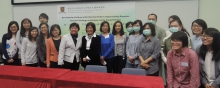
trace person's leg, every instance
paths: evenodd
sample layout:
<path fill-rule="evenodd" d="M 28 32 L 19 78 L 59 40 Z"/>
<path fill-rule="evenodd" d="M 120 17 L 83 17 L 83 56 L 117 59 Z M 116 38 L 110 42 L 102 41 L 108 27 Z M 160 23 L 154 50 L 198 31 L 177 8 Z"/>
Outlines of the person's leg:
<path fill-rule="evenodd" d="M 118 73 L 121 74 L 122 70 L 124 67 L 124 61 L 122 56 L 121 56 L 117 59 L 119 59 L 119 62 L 118 67 L 119 65 L 118 69 Z"/>
<path fill-rule="evenodd" d="M 113 58 L 113 73 L 119 73 L 119 69 L 118 71 L 119 67 L 119 56 L 117 56 Z"/>
<path fill-rule="evenodd" d="M 50 61 L 50 68 L 59 68 L 59 66 L 57 62 Z"/>
<path fill-rule="evenodd" d="M 38 63 L 34 63 L 36 64 L 26 64 L 26 66 L 33 67 L 37 67 L 38 65 Z"/>
<path fill-rule="evenodd" d="M 64 61 L 64 66 L 62 66 L 66 69 L 70 69 L 71 71 L 71 63 Z"/>
<path fill-rule="evenodd" d="M 71 70 L 77 70 L 78 72 L 79 68 L 79 61 L 78 63 L 75 57 L 74 60 L 71 66 Z"/>
<path fill-rule="evenodd" d="M 111 59 L 105 59 L 105 60 L 107 64 L 106 63 L 107 71 L 108 73 L 112 73 L 113 67 L 112 63 L 113 65 L 113 58 L 109 58 Z"/>

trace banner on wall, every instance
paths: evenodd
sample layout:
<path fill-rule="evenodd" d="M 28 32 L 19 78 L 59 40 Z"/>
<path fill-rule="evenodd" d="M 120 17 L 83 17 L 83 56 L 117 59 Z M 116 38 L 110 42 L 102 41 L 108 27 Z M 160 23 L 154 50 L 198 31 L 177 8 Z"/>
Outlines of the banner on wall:
<path fill-rule="evenodd" d="M 96 33 L 99 34 L 100 34 L 100 26 L 101 22 L 105 21 L 109 21 L 111 32 L 114 22 L 119 21 L 120 21 L 123 23 L 124 31 L 127 33 L 125 26 L 126 23 L 130 21 L 134 21 L 135 19 L 135 2 L 124 2 L 122 3 L 103 3 L 97 4 L 93 3 L 89 4 L 71 5 L 57 5 L 57 19 L 58 23 L 60 26 L 62 31 L 62 35 L 69 33 L 69 25 L 74 22 L 78 23 L 80 27 L 79 35 L 84 35 L 86 34 L 86 30 L 85 30 L 87 22 L 92 22 L 96 24 Z"/>

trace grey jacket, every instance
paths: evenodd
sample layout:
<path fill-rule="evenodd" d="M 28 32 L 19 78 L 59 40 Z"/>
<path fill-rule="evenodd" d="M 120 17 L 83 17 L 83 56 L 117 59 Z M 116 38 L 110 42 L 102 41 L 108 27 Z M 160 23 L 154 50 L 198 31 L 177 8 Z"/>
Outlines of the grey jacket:
<path fill-rule="evenodd" d="M 206 73 L 204 72 L 202 66 L 203 68 L 204 62 L 204 61 L 201 56 L 199 56 L 199 53 L 201 45 L 199 46 L 198 46 L 196 50 L 197 54 L 199 57 L 200 69 L 200 79 L 202 83 L 202 85 L 208 84 L 208 81 L 206 77 Z M 216 87 L 214 88 L 219 88 L 220 84 L 220 60 L 216 62 L 215 63 L 215 76 L 216 78 L 212 84 L 212 86 Z"/>

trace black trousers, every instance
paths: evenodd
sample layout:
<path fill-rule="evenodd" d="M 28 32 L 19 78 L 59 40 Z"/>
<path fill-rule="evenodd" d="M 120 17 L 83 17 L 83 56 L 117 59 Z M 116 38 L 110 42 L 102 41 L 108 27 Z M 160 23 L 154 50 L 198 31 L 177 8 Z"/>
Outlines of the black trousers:
<path fill-rule="evenodd" d="M 79 62 L 76 61 L 76 59 L 75 57 L 73 63 L 71 63 L 64 61 L 64 68 L 72 70 L 78 70 L 79 68 Z"/>
<path fill-rule="evenodd" d="M 57 64 L 59 63 L 57 62 L 50 61 L 50 68 L 61 68 L 61 66 Z"/>
<path fill-rule="evenodd" d="M 40 67 L 46 68 L 47 67 L 45 62 L 44 64 L 39 58 L 38 62 Z M 46 59 L 45 58 L 45 60 L 46 60 Z"/>
<path fill-rule="evenodd" d="M 111 59 L 105 59 L 105 60 L 107 64 L 106 65 L 107 69 L 107 73 L 112 73 L 113 69 L 113 62 L 114 58 L 109 58 Z"/>
<path fill-rule="evenodd" d="M 26 64 L 26 66 L 33 67 L 38 67 L 38 63 L 34 63 L 36 64 Z"/>
<path fill-rule="evenodd" d="M 117 73 L 121 74 L 121 72 L 124 67 L 125 66 L 124 61 L 122 56 L 116 56 L 113 61 L 113 73 Z"/>
<path fill-rule="evenodd" d="M 21 60 L 19 59 L 14 59 L 14 62 L 12 63 L 7 63 L 9 62 L 5 59 L 3 59 L 4 66 L 5 65 L 10 65 L 21 66 Z"/>
<path fill-rule="evenodd" d="M 158 71 L 152 74 L 148 74 L 147 76 L 159 76 L 159 69 Z"/>

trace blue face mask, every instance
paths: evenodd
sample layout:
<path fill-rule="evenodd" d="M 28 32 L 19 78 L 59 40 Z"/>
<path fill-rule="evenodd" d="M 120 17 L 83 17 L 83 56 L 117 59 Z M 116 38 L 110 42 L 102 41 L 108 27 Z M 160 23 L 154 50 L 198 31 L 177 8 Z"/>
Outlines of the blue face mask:
<path fill-rule="evenodd" d="M 156 22 L 152 20 L 148 20 L 148 23 L 152 23 L 154 26 L 155 23 Z"/>
<path fill-rule="evenodd" d="M 149 36 L 151 34 L 151 30 L 149 29 L 145 29 L 144 31 L 143 29 L 143 33 L 145 36 Z"/>
<path fill-rule="evenodd" d="M 127 30 L 129 33 L 133 31 L 133 29 L 134 28 L 130 27 L 128 28 L 127 29 Z"/>
<path fill-rule="evenodd" d="M 136 32 L 139 32 L 140 31 L 140 27 L 135 26 L 134 28 L 133 26 L 133 30 Z"/>
<path fill-rule="evenodd" d="M 169 30 L 171 33 L 178 32 L 179 31 L 178 27 L 170 27 Z"/>

